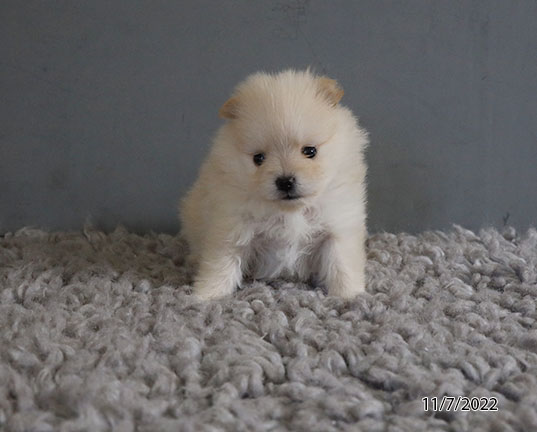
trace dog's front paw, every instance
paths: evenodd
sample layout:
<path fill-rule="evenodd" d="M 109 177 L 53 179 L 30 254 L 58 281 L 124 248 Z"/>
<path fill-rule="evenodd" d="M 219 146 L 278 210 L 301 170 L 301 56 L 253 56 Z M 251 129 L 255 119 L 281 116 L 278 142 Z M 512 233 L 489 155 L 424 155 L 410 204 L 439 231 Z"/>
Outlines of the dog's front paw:
<path fill-rule="evenodd" d="M 345 299 L 352 299 L 361 293 L 365 292 L 365 287 L 362 285 L 357 285 L 353 286 L 344 286 L 330 287 L 328 290 L 328 295 L 335 296 Z"/>
<path fill-rule="evenodd" d="M 205 282 L 198 281 L 194 283 L 193 295 L 202 301 L 206 301 L 215 299 L 219 299 L 233 293 L 233 289 L 229 289 L 229 288 L 220 284 L 212 284 Z"/>
<path fill-rule="evenodd" d="M 364 292 L 365 292 L 365 282 L 364 277 L 360 275 L 352 279 L 344 281 L 338 280 L 332 281 L 332 283 L 328 285 L 328 295 L 335 296 L 346 299 L 351 299 Z"/>

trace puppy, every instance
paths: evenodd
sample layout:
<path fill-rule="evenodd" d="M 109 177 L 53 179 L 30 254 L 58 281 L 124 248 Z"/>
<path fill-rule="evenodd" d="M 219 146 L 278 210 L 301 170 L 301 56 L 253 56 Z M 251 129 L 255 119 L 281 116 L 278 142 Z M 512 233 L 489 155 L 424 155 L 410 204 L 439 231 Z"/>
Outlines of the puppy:
<path fill-rule="evenodd" d="M 352 298 L 364 290 L 366 219 L 366 166 L 362 155 L 367 143 L 367 133 L 359 127 L 350 110 L 338 104 L 344 93 L 336 81 L 304 71 L 289 70 L 276 74 L 256 73 L 236 87 L 232 97 L 220 108 L 219 115 L 228 121 L 217 132 L 211 151 L 201 168 L 198 179 L 181 203 L 182 232 L 190 247 L 189 260 L 195 264 L 194 294 L 203 299 L 212 299 L 232 294 L 245 277 L 264 280 L 280 278 L 325 284 L 329 295 Z"/>

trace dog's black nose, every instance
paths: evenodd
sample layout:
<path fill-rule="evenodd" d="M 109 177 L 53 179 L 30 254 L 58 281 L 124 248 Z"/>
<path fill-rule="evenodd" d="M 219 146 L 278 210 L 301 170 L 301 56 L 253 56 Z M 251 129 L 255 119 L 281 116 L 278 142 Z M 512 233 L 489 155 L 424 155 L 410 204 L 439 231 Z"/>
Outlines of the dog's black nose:
<path fill-rule="evenodd" d="M 289 176 L 279 176 L 275 181 L 276 186 L 279 191 L 286 192 L 292 192 L 295 188 L 295 184 L 296 182 L 295 177 Z"/>

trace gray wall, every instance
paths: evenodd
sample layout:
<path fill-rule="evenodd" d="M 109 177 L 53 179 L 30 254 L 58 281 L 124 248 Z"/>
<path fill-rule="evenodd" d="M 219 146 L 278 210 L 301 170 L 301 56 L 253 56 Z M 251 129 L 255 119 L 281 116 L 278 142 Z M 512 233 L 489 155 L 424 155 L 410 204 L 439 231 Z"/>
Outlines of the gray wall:
<path fill-rule="evenodd" d="M 176 202 L 194 178 L 211 137 L 220 123 L 216 113 L 234 85 L 252 71 L 311 66 L 340 81 L 346 91 L 343 102 L 352 108 L 372 136 L 369 151 L 370 230 L 411 231 L 448 228 L 452 222 L 474 229 L 490 224 L 500 227 L 506 222 L 524 230 L 537 220 L 537 24 L 536 1 L 318 1 L 199 1 L 1 1 L 0 6 L 0 233 L 30 224 L 50 229 L 80 228 L 89 215 L 95 224 L 108 230 L 120 222 L 135 230 L 177 231 Z"/>

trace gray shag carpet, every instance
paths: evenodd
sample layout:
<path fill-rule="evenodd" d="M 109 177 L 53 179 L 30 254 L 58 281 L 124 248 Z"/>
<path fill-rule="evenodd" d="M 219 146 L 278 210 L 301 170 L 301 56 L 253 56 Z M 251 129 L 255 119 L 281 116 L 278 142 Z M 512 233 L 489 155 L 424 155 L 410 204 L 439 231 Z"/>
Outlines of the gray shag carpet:
<path fill-rule="evenodd" d="M 0 430 L 13 431 L 337 431 L 537 431 L 537 230 L 531 229 L 519 235 L 511 227 L 501 233 L 491 228 L 476 234 L 456 226 L 449 232 L 427 232 L 417 236 L 385 233 L 373 235 L 368 240 L 368 292 L 351 302 L 325 296 L 321 289 L 279 281 L 268 285 L 255 281 L 231 298 L 200 305 L 189 295 L 188 272 L 183 266 L 184 246 L 179 238 L 163 234 L 135 235 L 120 227 L 108 235 L 90 227 L 79 233 L 49 233 L 27 228 L 0 238 Z M 498 412 L 424 412 L 422 397 L 446 396 L 498 397 Z"/>

